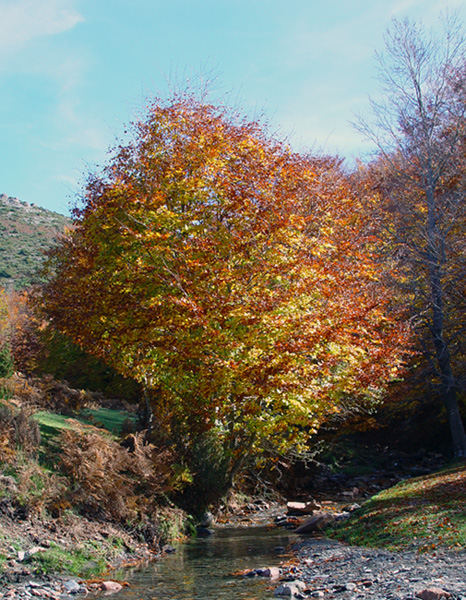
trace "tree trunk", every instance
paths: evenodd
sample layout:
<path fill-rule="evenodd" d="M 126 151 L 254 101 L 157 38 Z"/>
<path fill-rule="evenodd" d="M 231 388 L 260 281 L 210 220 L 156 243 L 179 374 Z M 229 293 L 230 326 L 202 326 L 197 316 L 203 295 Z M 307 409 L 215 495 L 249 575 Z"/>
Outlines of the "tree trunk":
<path fill-rule="evenodd" d="M 449 424 L 453 442 L 454 455 L 458 458 L 466 458 L 466 436 L 458 404 L 456 391 L 454 389 L 444 396 L 444 401 L 448 415 Z"/>
<path fill-rule="evenodd" d="M 436 225 L 434 192 L 430 189 L 427 194 L 428 206 L 428 221 L 427 226 L 430 294 L 432 305 L 432 318 L 431 329 L 435 350 L 435 355 L 441 382 L 441 397 L 447 411 L 453 445 L 454 455 L 458 457 L 466 457 L 466 437 L 457 399 L 457 384 L 452 369 L 450 352 L 444 337 L 444 312 L 443 291 L 441 275 L 441 265 L 443 258 L 443 251 L 438 247 L 442 237 Z"/>
<path fill-rule="evenodd" d="M 154 424 L 154 416 L 150 400 L 150 396 L 146 387 L 144 385 L 142 402 L 140 405 L 139 417 L 142 425 L 146 430 L 145 440 L 150 441 L 153 428 Z"/>

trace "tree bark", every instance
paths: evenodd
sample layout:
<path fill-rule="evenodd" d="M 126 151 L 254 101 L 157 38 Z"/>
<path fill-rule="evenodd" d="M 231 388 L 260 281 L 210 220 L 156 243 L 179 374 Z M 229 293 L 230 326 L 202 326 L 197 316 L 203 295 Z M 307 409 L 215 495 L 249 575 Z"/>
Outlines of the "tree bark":
<path fill-rule="evenodd" d="M 435 209 L 435 198 L 433 188 L 426 192 L 428 206 L 427 231 L 429 270 L 429 280 L 432 309 L 431 329 L 435 350 L 435 355 L 441 382 L 440 387 L 442 400 L 447 411 L 453 446 L 454 455 L 461 458 L 466 457 L 466 436 L 459 408 L 457 396 L 457 384 L 452 368 L 450 351 L 444 337 L 444 298 L 441 273 L 442 260 L 444 260 L 441 233 L 438 229 L 436 222 Z"/>

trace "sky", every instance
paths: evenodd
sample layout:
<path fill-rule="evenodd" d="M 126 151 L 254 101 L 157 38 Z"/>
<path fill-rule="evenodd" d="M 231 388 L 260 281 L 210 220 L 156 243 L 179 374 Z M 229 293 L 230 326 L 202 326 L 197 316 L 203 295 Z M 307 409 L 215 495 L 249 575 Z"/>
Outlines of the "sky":
<path fill-rule="evenodd" d="M 461 0 L 0 0 L 0 192 L 67 215 L 79 195 L 86 175 L 107 163 L 109 148 L 124 138 L 124 126 L 144 115 L 144 106 L 153 96 L 167 97 L 175 89 L 209 80 L 211 101 L 231 105 L 250 118 L 266 117 L 273 132 L 297 150 L 338 154 L 352 163 L 356 157 L 366 157 L 372 148 L 350 124 L 357 114 L 367 114 L 370 96 L 378 97 L 374 52 L 383 49 L 383 34 L 393 18 L 407 17 L 434 27 L 442 10 L 462 8 Z"/>

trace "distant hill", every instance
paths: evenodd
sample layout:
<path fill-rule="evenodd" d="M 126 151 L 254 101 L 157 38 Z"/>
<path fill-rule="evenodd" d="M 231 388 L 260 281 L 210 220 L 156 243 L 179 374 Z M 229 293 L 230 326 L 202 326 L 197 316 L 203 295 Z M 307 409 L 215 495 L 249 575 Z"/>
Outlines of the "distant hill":
<path fill-rule="evenodd" d="M 3 194 L 0 194 L 0 287 L 21 289 L 39 281 L 40 279 L 38 272 L 44 260 L 44 252 L 51 247 L 64 231 L 66 226 L 71 224 L 71 220 L 65 216 Z"/>

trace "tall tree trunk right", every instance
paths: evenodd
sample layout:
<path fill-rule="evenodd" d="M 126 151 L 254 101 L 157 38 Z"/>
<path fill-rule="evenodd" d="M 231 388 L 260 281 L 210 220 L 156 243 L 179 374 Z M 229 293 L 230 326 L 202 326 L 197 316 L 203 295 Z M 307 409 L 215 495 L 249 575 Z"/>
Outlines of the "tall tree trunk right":
<path fill-rule="evenodd" d="M 452 437 L 454 454 L 456 458 L 466 458 L 466 437 L 457 399 L 456 390 L 452 389 L 444 397 L 444 401 L 448 415 L 450 429 Z"/>
<path fill-rule="evenodd" d="M 428 205 L 428 221 L 427 226 L 428 242 L 429 280 L 432 309 L 431 331 L 435 349 L 435 355 L 441 382 L 440 386 L 442 401 L 446 407 L 455 457 L 466 458 L 466 435 L 459 408 L 457 396 L 457 384 L 452 368 L 450 352 L 444 336 L 444 303 L 441 273 L 441 266 L 443 258 L 439 245 L 441 235 L 436 225 L 434 193 L 432 189 L 427 195 Z"/>

